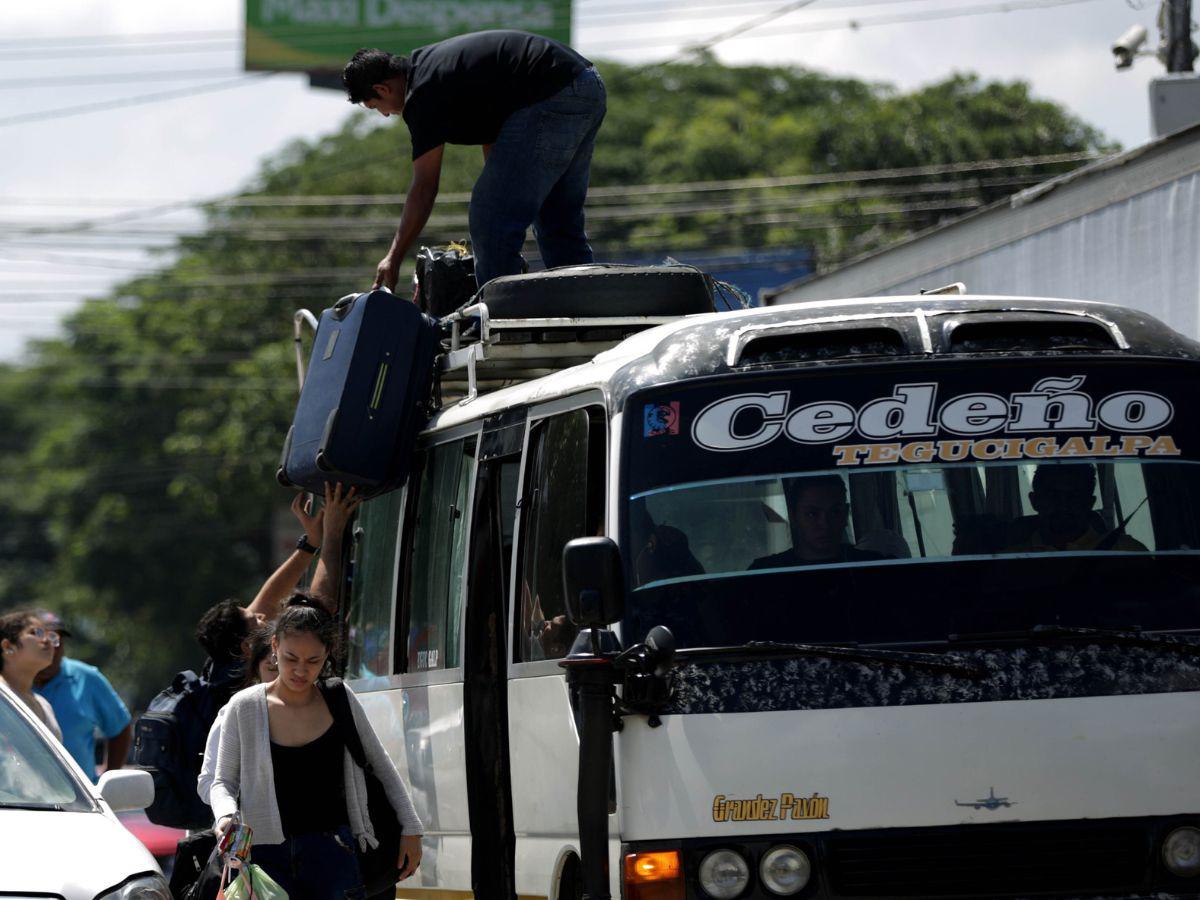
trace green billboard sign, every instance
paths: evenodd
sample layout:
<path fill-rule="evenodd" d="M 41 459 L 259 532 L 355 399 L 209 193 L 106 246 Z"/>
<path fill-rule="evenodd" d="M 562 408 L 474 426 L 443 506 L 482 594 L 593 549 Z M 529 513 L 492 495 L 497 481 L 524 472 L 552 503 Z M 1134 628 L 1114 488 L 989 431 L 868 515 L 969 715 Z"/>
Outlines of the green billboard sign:
<path fill-rule="evenodd" d="M 245 66 L 246 70 L 338 71 L 359 47 L 378 47 L 397 54 L 462 33 L 498 28 L 517 29 L 544 35 L 565 43 L 570 43 L 571 0 L 246 0 Z"/>

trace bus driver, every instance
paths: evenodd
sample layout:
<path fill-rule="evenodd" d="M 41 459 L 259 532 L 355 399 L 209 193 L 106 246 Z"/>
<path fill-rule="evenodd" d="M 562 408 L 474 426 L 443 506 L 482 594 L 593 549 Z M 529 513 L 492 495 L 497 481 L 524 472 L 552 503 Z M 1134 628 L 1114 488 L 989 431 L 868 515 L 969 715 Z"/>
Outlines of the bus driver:
<path fill-rule="evenodd" d="M 1029 501 L 1036 514 L 1015 523 L 1016 537 L 1006 552 L 1039 552 L 1105 550 L 1132 552 L 1147 551 L 1147 547 L 1121 530 L 1110 531 L 1104 527 L 1104 522 L 1093 510 L 1096 486 L 1096 468 L 1090 463 L 1063 464 L 1042 463 L 1034 470 Z"/>

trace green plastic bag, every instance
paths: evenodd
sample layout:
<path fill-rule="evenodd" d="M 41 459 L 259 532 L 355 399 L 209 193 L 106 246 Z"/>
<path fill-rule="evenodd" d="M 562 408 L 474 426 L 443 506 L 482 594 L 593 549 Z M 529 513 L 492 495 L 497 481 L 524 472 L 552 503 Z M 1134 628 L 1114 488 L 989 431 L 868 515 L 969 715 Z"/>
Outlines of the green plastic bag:
<path fill-rule="evenodd" d="M 249 863 L 239 868 L 232 883 L 218 895 L 219 900 L 288 900 L 288 894 L 259 866 Z"/>

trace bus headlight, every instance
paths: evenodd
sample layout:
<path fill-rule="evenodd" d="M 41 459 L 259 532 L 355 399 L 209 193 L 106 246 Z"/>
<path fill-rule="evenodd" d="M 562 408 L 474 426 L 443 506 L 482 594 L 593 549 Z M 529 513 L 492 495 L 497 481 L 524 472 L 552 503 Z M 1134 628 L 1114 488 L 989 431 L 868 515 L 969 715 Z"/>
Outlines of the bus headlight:
<path fill-rule="evenodd" d="M 811 862 L 806 854 L 796 847 L 784 845 L 773 848 L 763 856 L 760 865 L 760 877 L 765 887 L 774 894 L 785 896 L 791 896 L 802 890 L 809 882 L 812 872 Z"/>
<path fill-rule="evenodd" d="M 1200 874 L 1200 829 L 1185 826 L 1176 829 L 1169 833 L 1163 845 L 1162 854 L 1163 862 L 1172 874 L 1183 877 L 1193 877 Z"/>
<path fill-rule="evenodd" d="M 749 884 L 750 872 L 747 862 L 738 852 L 722 848 L 706 855 L 699 866 L 699 881 L 706 894 L 715 900 L 731 900 L 741 894 Z"/>

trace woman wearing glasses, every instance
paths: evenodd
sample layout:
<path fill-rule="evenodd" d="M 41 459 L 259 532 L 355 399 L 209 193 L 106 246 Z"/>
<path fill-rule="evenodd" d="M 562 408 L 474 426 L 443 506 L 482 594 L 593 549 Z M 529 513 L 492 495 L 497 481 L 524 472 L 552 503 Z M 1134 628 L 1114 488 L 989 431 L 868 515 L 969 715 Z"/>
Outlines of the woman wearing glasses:
<path fill-rule="evenodd" d="M 8 613 L 0 617 L 0 680 L 62 741 L 62 733 L 49 702 L 33 691 L 34 680 L 37 674 L 51 663 L 60 639 L 58 634 L 45 628 L 41 619 L 31 610 Z"/>

